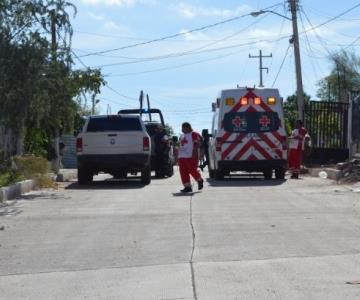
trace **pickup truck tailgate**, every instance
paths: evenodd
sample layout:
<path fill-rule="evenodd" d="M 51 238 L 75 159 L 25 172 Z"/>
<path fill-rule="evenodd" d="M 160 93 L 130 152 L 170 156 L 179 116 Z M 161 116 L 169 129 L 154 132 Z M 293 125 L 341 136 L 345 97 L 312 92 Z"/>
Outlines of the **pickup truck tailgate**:
<path fill-rule="evenodd" d="M 98 154 L 107 154 L 111 155 L 116 154 L 143 153 L 143 140 L 144 136 L 143 132 L 139 131 L 133 131 L 129 132 L 89 132 L 83 135 L 83 154 L 87 155 Z"/>

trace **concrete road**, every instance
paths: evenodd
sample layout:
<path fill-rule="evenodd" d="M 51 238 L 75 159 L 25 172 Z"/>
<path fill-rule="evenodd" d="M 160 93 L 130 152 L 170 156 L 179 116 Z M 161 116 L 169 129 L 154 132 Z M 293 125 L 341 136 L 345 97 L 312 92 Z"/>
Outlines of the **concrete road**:
<path fill-rule="evenodd" d="M 220 182 L 208 181 L 203 191 L 189 196 L 181 196 L 178 192 L 180 186 L 177 173 L 173 179 L 154 180 L 150 186 L 143 186 L 136 180 L 117 182 L 104 175 L 98 176 L 92 185 L 81 187 L 74 183 L 62 186 L 56 191 L 42 191 L 31 193 L 18 200 L 0 208 L 0 299 L 122 299 L 154 299 L 158 300 L 193 299 L 205 300 L 218 299 L 360 299 L 360 193 L 319 178 L 307 178 L 295 181 L 266 181 L 259 178 L 248 179 L 239 177 Z"/>

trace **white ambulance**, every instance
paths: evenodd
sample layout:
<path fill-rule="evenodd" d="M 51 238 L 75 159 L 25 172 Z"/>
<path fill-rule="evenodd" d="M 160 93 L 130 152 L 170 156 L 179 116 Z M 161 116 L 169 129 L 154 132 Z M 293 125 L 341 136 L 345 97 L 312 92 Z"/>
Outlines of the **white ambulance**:
<path fill-rule="evenodd" d="M 216 103 L 213 103 L 213 109 L 214 113 L 209 145 L 209 173 L 211 178 L 222 179 L 226 176 L 235 171 L 260 172 L 264 174 L 265 179 L 271 179 L 274 171 L 276 179 L 284 179 L 287 166 L 287 140 L 284 122 L 283 102 L 277 89 L 238 88 L 234 89 L 222 90 Z"/>

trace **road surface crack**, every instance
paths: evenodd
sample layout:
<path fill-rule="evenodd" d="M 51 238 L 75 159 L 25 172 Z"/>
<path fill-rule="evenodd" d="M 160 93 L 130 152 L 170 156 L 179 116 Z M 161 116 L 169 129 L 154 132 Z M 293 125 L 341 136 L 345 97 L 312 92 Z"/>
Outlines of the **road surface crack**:
<path fill-rule="evenodd" d="M 193 221 L 193 196 L 191 196 L 190 199 L 190 224 L 192 232 L 192 249 L 189 264 L 190 262 L 191 274 L 192 284 L 193 294 L 194 300 L 197 300 L 197 294 L 195 276 L 194 263 L 193 261 L 196 244 L 196 235 L 194 226 Z"/>

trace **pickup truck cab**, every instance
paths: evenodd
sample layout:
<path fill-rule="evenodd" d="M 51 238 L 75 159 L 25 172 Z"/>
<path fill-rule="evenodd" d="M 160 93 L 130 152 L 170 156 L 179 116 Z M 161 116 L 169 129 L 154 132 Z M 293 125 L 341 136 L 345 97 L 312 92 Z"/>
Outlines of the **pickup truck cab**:
<path fill-rule="evenodd" d="M 78 135 L 76 143 L 78 163 L 78 180 L 79 184 L 84 184 L 89 183 L 93 180 L 93 176 L 101 172 L 109 173 L 117 178 L 125 178 L 128 173 L 134 173 L 141 172 L 141 182 L 144 184 L 150 184 L 151 180 L 151 168 L 150 164 L 151 150 L 151 141 L 143 122 L 139 116 L 119 115 L 106 115 L 92 116 L 88 117 L 81 133 Z"/>

